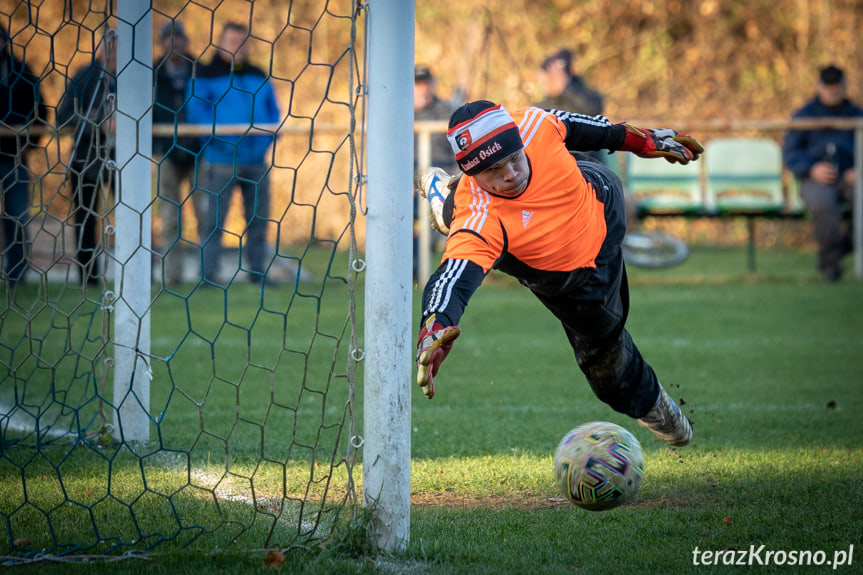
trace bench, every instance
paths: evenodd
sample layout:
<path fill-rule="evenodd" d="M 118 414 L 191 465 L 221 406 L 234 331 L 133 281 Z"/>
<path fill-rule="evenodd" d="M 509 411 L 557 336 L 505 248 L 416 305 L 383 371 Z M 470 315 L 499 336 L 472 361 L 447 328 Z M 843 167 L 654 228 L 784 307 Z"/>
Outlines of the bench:
<path fill-rule="evenodd" d="M 684 165 L 676 164 L 624 154 L 608 156 L 610 164 L 621 175 L 627 190 L 633 197 L 640 218 L 651 217 L 719 218 L 744 217 L 747 222 L 747 270 L 753 274 L 756 270 L 756 220 L 760 218 L 780 218 L 799 219 L 806 216 L 795 182 L 784 168 L 781 148 L 775 140 L 755 138 L 719 138 L 708 142 L 701 160 Z"/>

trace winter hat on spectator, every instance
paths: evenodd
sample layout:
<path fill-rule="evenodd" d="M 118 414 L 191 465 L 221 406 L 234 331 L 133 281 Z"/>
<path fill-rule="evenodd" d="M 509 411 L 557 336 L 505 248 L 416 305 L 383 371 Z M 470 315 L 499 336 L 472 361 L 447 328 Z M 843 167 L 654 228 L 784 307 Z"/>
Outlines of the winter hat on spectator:
<path fill-rule="evenodd" d="M 567 71 L 571 73 L 573 57 L 571 51 L 567 49 L 561 49 L 556 52 L 546 57 L 541 64 L 541 69 L 546 70 L 554 63 L 559 62 Z"/>
<path fill-rule="evenodd" d="M 824 68 L 820 71 L 819 78 L 822 84 L 827 85 L 833 85 L 842 83 L 844 79 L 844 74 L 842 70 L 834 65 L 831 65 Z"/>
<path fill-rule="evenodd" d="M 474 175 L 490 167 L 524 147 L 517 127 L 509 113 L 501 106 L 488 101 L 481 100 L 464 104 L 453 113 L 450 120 L 447 136 L 461 170 L 468 175 Z"/>
<path fill-rule="evenodd" d="M 415 83 L 422 82 L 430 81 L 434 79 L 433 75 L 429 67 L 422 65 L 416 65 L 415 68 Z"/>

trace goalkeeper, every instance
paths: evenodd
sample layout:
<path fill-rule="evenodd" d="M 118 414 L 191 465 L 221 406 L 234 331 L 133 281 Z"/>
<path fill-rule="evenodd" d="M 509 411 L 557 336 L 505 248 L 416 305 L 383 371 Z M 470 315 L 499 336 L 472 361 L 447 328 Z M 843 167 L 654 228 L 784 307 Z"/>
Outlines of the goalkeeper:
<path fill-rule="evenodd" d="M 425 285 L 422 301 L 422 318 L 417 347 L 417 381 L 428 398 L 435 396 L 435 376 L 460 333 L 458 323 L 471 296 L 493 268 L 518 278 L 561 322 L 579 365 L 596 396 L 615 410 L 637 419 L 660 439 L 676 447 L 691 442 L 691 424 L 659 382 L 625 328 L 629 304 L 628 286 L 621 248 L 625 232 L 624 194 L 621 180 L 602 163 L 570 153 L 606 149 L 632 152 L 640 156 L 684 164 L 697 159 L 704 149 L 694 138 L 669 130 L 643 130 L 627 124 L 613 124 L 605 118 L 531 107 L 510 112 L 488 100 L 466 103 L 452 114 L 447 135 L 463 176 L 457 181 L 438 168 L 430 168 L 421 178 L 421 193 L 429 199 L 433 227 L 448 236 L 442 262 Z"/>

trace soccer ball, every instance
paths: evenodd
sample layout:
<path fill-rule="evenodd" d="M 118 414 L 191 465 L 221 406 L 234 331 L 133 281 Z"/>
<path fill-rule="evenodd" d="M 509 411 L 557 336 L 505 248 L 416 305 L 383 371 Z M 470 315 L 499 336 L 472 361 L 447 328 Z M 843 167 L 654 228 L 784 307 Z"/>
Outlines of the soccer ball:
<path fill-rule="evenodd" d="M 572 429 L 562 438 L 555 452 L 554 465 L 556 481 L 563 495 L 575 505 L 588 510 L 597 511 L 611 509 L 631 499 L 637 491 L 644 472 L 644 459 L 642 449 L 637 438 L 621 426 L 608 422 L 591 422 Z"/>

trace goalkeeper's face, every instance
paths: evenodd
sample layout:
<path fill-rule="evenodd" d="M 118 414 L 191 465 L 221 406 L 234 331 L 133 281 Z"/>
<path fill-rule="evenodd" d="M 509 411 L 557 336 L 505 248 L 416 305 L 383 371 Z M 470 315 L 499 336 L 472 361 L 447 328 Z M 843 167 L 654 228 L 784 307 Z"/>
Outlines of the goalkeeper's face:
<path fill-rule="evenodd" d="M 501 197 L 515 198 L 524 192 L 530 179 L 530 165 L 523 148 L 488 168 L 478 173 L 473 176 L 479 186 L 490 193 Z"/>

